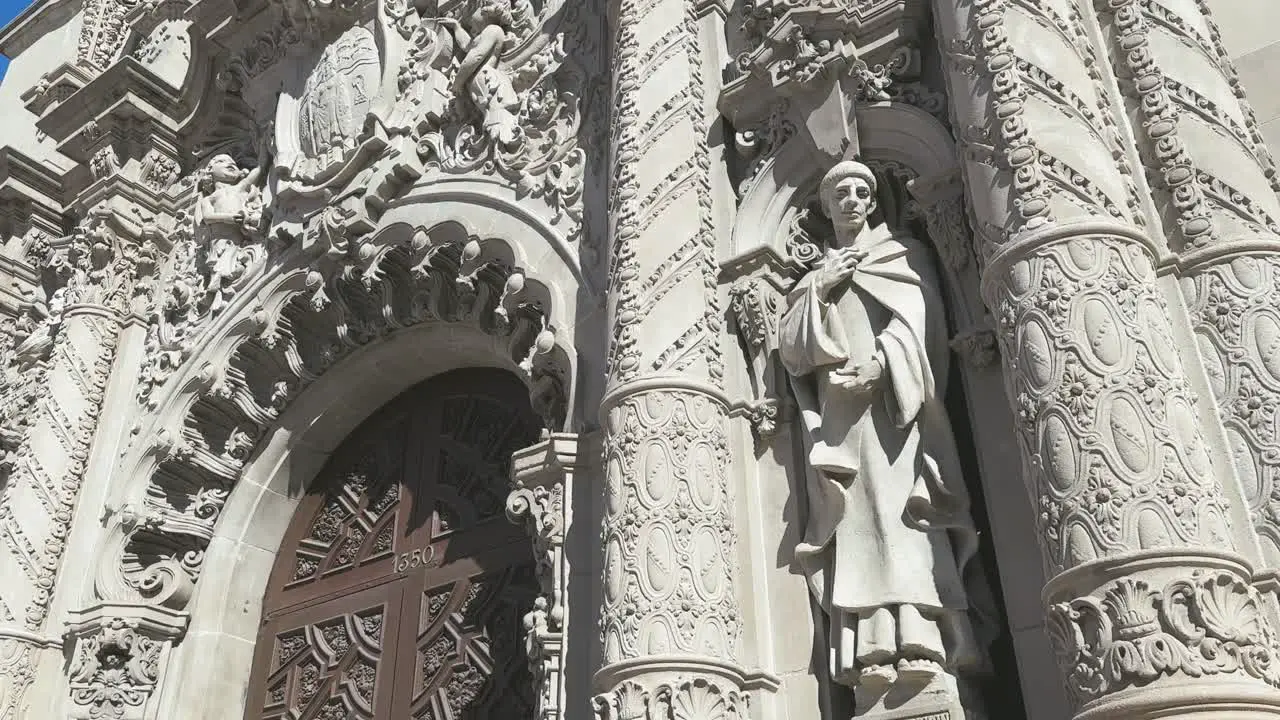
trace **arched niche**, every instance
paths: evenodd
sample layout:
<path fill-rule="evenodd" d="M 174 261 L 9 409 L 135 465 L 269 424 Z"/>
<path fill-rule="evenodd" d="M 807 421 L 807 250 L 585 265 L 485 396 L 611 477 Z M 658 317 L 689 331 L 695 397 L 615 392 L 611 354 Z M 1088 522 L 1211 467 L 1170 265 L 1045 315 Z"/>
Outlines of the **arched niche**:
<path fill-rule="evenodd" d="M 957 362 L 953 363 L 947 402 L 964 456 L 978 526 L 991 529 L 985 557 L 994 557 L 999 577 L 987 563 L 986 573 L 1003 591 L 1007 615 L 1002 619 L 1006 628 L 1039 630 L 1042 621 L 1035 609 L 1044 580 L 1035 542 L 1035 510 L 1018 482 L 1022 472 L 992 330 L 992 319 L 980 297 L 980 259 L 970 230 L 956 147 L 949 129 L 926 111 L 900 102 L 879 102 L 856 107 L 859 158 L 872 167 L 880 179 L 881 220 L 928 240 L 937 254 Z M 776 325 L 782 298 L 808 268 L 802 246 L 824 240 L 812 233 L 830 225 L 816 205 L 819 181 L 834 162 L 784 123 L 748 169 L 722 278 L 729 287 L 732 319 L 748 361 L 744 402 L 737 409 L 754 427 L 756 460 L 764 470 L 756 485 L 746 489 L 762 507 L 781 506 L 786 517 L 781 528 L 767 535 L 780 538 L 778 546 L 768 548 L 776 562 L 789 562 L 803 511 L 795 501 L 798 486 L 787 465 L 795 465 L 798 442 L 792 429 L 786 376 L 777 359 Z M 795 568 L 781 581 L 764 616 L 779 615 L 766 621 L 787 629 L 807 589 Z M 1018 662 L 1034 668 L 1048 668 L 1049 649 L 1042 637 L 1013 639 L 1007 634 L 1000 639 L 1006 659 L 1013 641 Z M 768 484 L 789 484 L 791 497 L 785 504 L 769 497 Z M 775 653 L 791 652 L 793 666 L 798 660 L 785 643 L 775 643 Z M 1010 662 L 1003 677 L 1014 678 L 1018 672 Z M 993 612 L 995 598 L 977 599 Z M 795 674 L 804 681 L 808 666 Z M 812 642 L 824 642 L 821 632 Z"/>

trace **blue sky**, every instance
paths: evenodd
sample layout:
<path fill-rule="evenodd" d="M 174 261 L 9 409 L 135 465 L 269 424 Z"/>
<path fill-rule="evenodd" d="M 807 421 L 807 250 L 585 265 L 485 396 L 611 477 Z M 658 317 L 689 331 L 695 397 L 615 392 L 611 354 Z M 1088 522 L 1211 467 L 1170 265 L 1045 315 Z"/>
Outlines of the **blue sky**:
<path fill-rule="evenodd" d="M 5 25 L 30 4 L 30 0 L 0 0 L 0 25 Z M 9 62 L 7 58 L 0 56 L 0 78 L 2 78 Z"/>

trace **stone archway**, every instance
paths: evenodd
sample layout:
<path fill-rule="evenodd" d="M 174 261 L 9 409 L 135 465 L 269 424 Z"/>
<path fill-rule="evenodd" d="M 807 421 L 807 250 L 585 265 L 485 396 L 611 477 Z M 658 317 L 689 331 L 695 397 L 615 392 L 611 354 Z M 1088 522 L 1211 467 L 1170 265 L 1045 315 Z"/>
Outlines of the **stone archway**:
<path fill-rule="evenodd" d="M 124 483 L 109 509 L 91 598 L 84 609 L 72 611 L 70 688 L 73 704 L 93 703 L 99 689 L 120 685 L 101 676 L 91 657 L 122 638 L 149 655 L 137 674 L 126 679 L 141 709 L 167 716 L 223 718 L 222 708 L 200 706 L 202 697 L 234 698 L 237 708 L 243 705 L 263 593 L 277 548 L 300 497 L 329 454 L 358 423 L 417 381 L 461 367 L 496 367 L 520 379 L 545 431 L 554 433 L 571 421 L 577 365 L 571 339 L 551 321 L 578 289 L 580 273 L 557 252 L 545 251 L 546 229 L 497 201 L 489 202 L 483 236 L 474 230 L 476 204 L 451 197 L 432 202 L 432 224 L 422 223 L 422 203 L 416 201 L 390 210 L 350 253 L 285 257 L 195 339 L 198 352 L 153 386 L 155 415 L 141 425 L 136 442 L 119 463 Z M 131 663 L 140 657 L 116 647 Z"/>
<path fill-rule="evenodd" d="M 402 394 L 360 425 L 337 449 L 298 505 L 280 548 L 266 590 L 246 708 L 246 718 L 431 718 L 477 716 L 514 719 L 530 715 L 534 706 L 521 632 L 522 617 L 533 608 L 539 585 L 529 538 L 504 518 L 511 454 L 535 441 L 539 427 L 519 379 L 496 369 L 465 369 L 440 374 Z"/>

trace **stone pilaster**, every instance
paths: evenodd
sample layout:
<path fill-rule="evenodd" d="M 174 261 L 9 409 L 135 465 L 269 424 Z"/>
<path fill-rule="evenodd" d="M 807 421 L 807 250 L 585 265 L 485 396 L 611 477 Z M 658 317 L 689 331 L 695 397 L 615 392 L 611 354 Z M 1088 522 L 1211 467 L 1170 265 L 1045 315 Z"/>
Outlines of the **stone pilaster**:
<path fill-rule="evenodd" d="M 723 392 L 722 308 L 718 295 L 716 179 L 707 135 L 717 120 L 713 105 L 720 68 L 707 62 L 723 32 L 717 10 L 695 0 L 619 0 L 613 8 L 615 76 L 610 207 L 612 244 L 608 310 L 613 334 L 608 360 L 609 385 L 601 408 L 605 473 L 603 530 L 604 584 L 600 623 L 604 666 L 594 676 L 598 717 L 629 720 L 674 707 L 719 707 L 727 718 L 745 715 L 749 681 L 742 669 L 738 565 L 734 528 L 735 512 L 726 435 L 728 404 Z"/>
<path fill-rule="evenodd" d="M 566 532 L 572 521 L 572 503 L 575 475 L 586 469 L 588 439 L 575 434 L 556 433 L 541 442 L 514 454 L 512 460 L 512 490 L 507 499 L 507 518 L 523 525 L 532 538 L 542 592 L 533 609 L 524 618 L 527 654 L 538 700 L 537 720 L 561 720 L 567 707 L 565 659 L 569 649 L 566 632 L 569 612 L 567 591 L 571 565 L 565 546 Z"/>
<path fill-rule="evenodd" d="M 75 234 L 50 248 L 43 263 L 56 288 L 45 310 L 50 320 L 19 347 L 8 372 L 28 387 L 12 387 L 13 398 L 32 400 L 22 412 L 6 420 L 19 424 L 12 436 L 17 441 L 8 458 L 9 475 L 0 512 L 4 546 L 0 553 L 0 572 L 9 579 L 0 595 L 0 637 L 12 651 L 5 653 L 14 664 L 12 674 L 5 673 L 8 691 L 1 694 L 0 718 L 21 708 L 25 689 L 35 678 L 40 650 L 59 647 L 58 630 L 49 623 L 53 594 L 88 465 L 116 352 L 117 340 L 138 275 L 149 271 L 150 261 L 140 247 L 125 245 L 104 216 L 93 215 Z"/>
<path fill-rule="evenodd" d="M 1270 571 L 1280 567 L 1280 441 L 1276 434 L 1280 401 L 1280 358 L 1274 347 L 1280 332 L 1280 203 L 1274 165 L 1204 2 L 1162 3 L 1149 0 L 1108 0 L 1096 2 L 1099 21 L 1111 42 L 1112 63 L 1135 117 L 1134 129 L 1153 188 L 1170 248 L 1178 253 L 1182 287 L 1209 382 L 1221 418 L 1249 516 L 1261 542 L 1264 563 Z"/>
<path fill-rule="evenodd" d="M 1044 593 L 1060 663 L 1080 718 L 1217 717 L 1229 706 L 1233 717 L 1272 717 L 1280 712 L 1280 692 L 1271 662 L 1275 634 L 1261 611 L 1247 562 L 1235 551 L 1223 481 L 1231 473 L 1214 465 L 1177 344 L 1171 312 L 1154 272 L 1163 249 L 1142 178 L 1130 179 L 1141 164 L 1128 126 L 1119 122 L 1118 97 L 1081 8 L 1070 0 L 938 0 L 935 5 L 940 37 L 947 56 L 953 115 L 963 146 L 975 225 L 983 243 L 983 297 L 994 314 L 1028 487 L 1038 508 L 1042 549 L 1052 577 Z"/>

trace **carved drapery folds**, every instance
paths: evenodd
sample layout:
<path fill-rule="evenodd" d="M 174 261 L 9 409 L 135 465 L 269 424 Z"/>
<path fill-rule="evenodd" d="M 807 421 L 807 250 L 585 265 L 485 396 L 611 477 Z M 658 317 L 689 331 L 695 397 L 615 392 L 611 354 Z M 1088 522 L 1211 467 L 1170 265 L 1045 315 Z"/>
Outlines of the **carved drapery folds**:
<path fill-rule="evenodd" d="M 540 720 L 558 720 L 566 709 L 567 703 L 564 668 L 566 624 L 568 613 L 566 592 L 570 566 L 564 549 L 565 533 L 572 519 L 571 506 L 575 473 L 586 456 L 588 438 L 557 432 L 538 444 L 514 454 L 512 460 L 512 490 L 507 499 L 507 515 L 513 522 L 522 523 L 532 538 L 542 594 L 535 602 L 535 608 L 523 618 L 527 653 L 538 704 L 537 713 Z"/>

